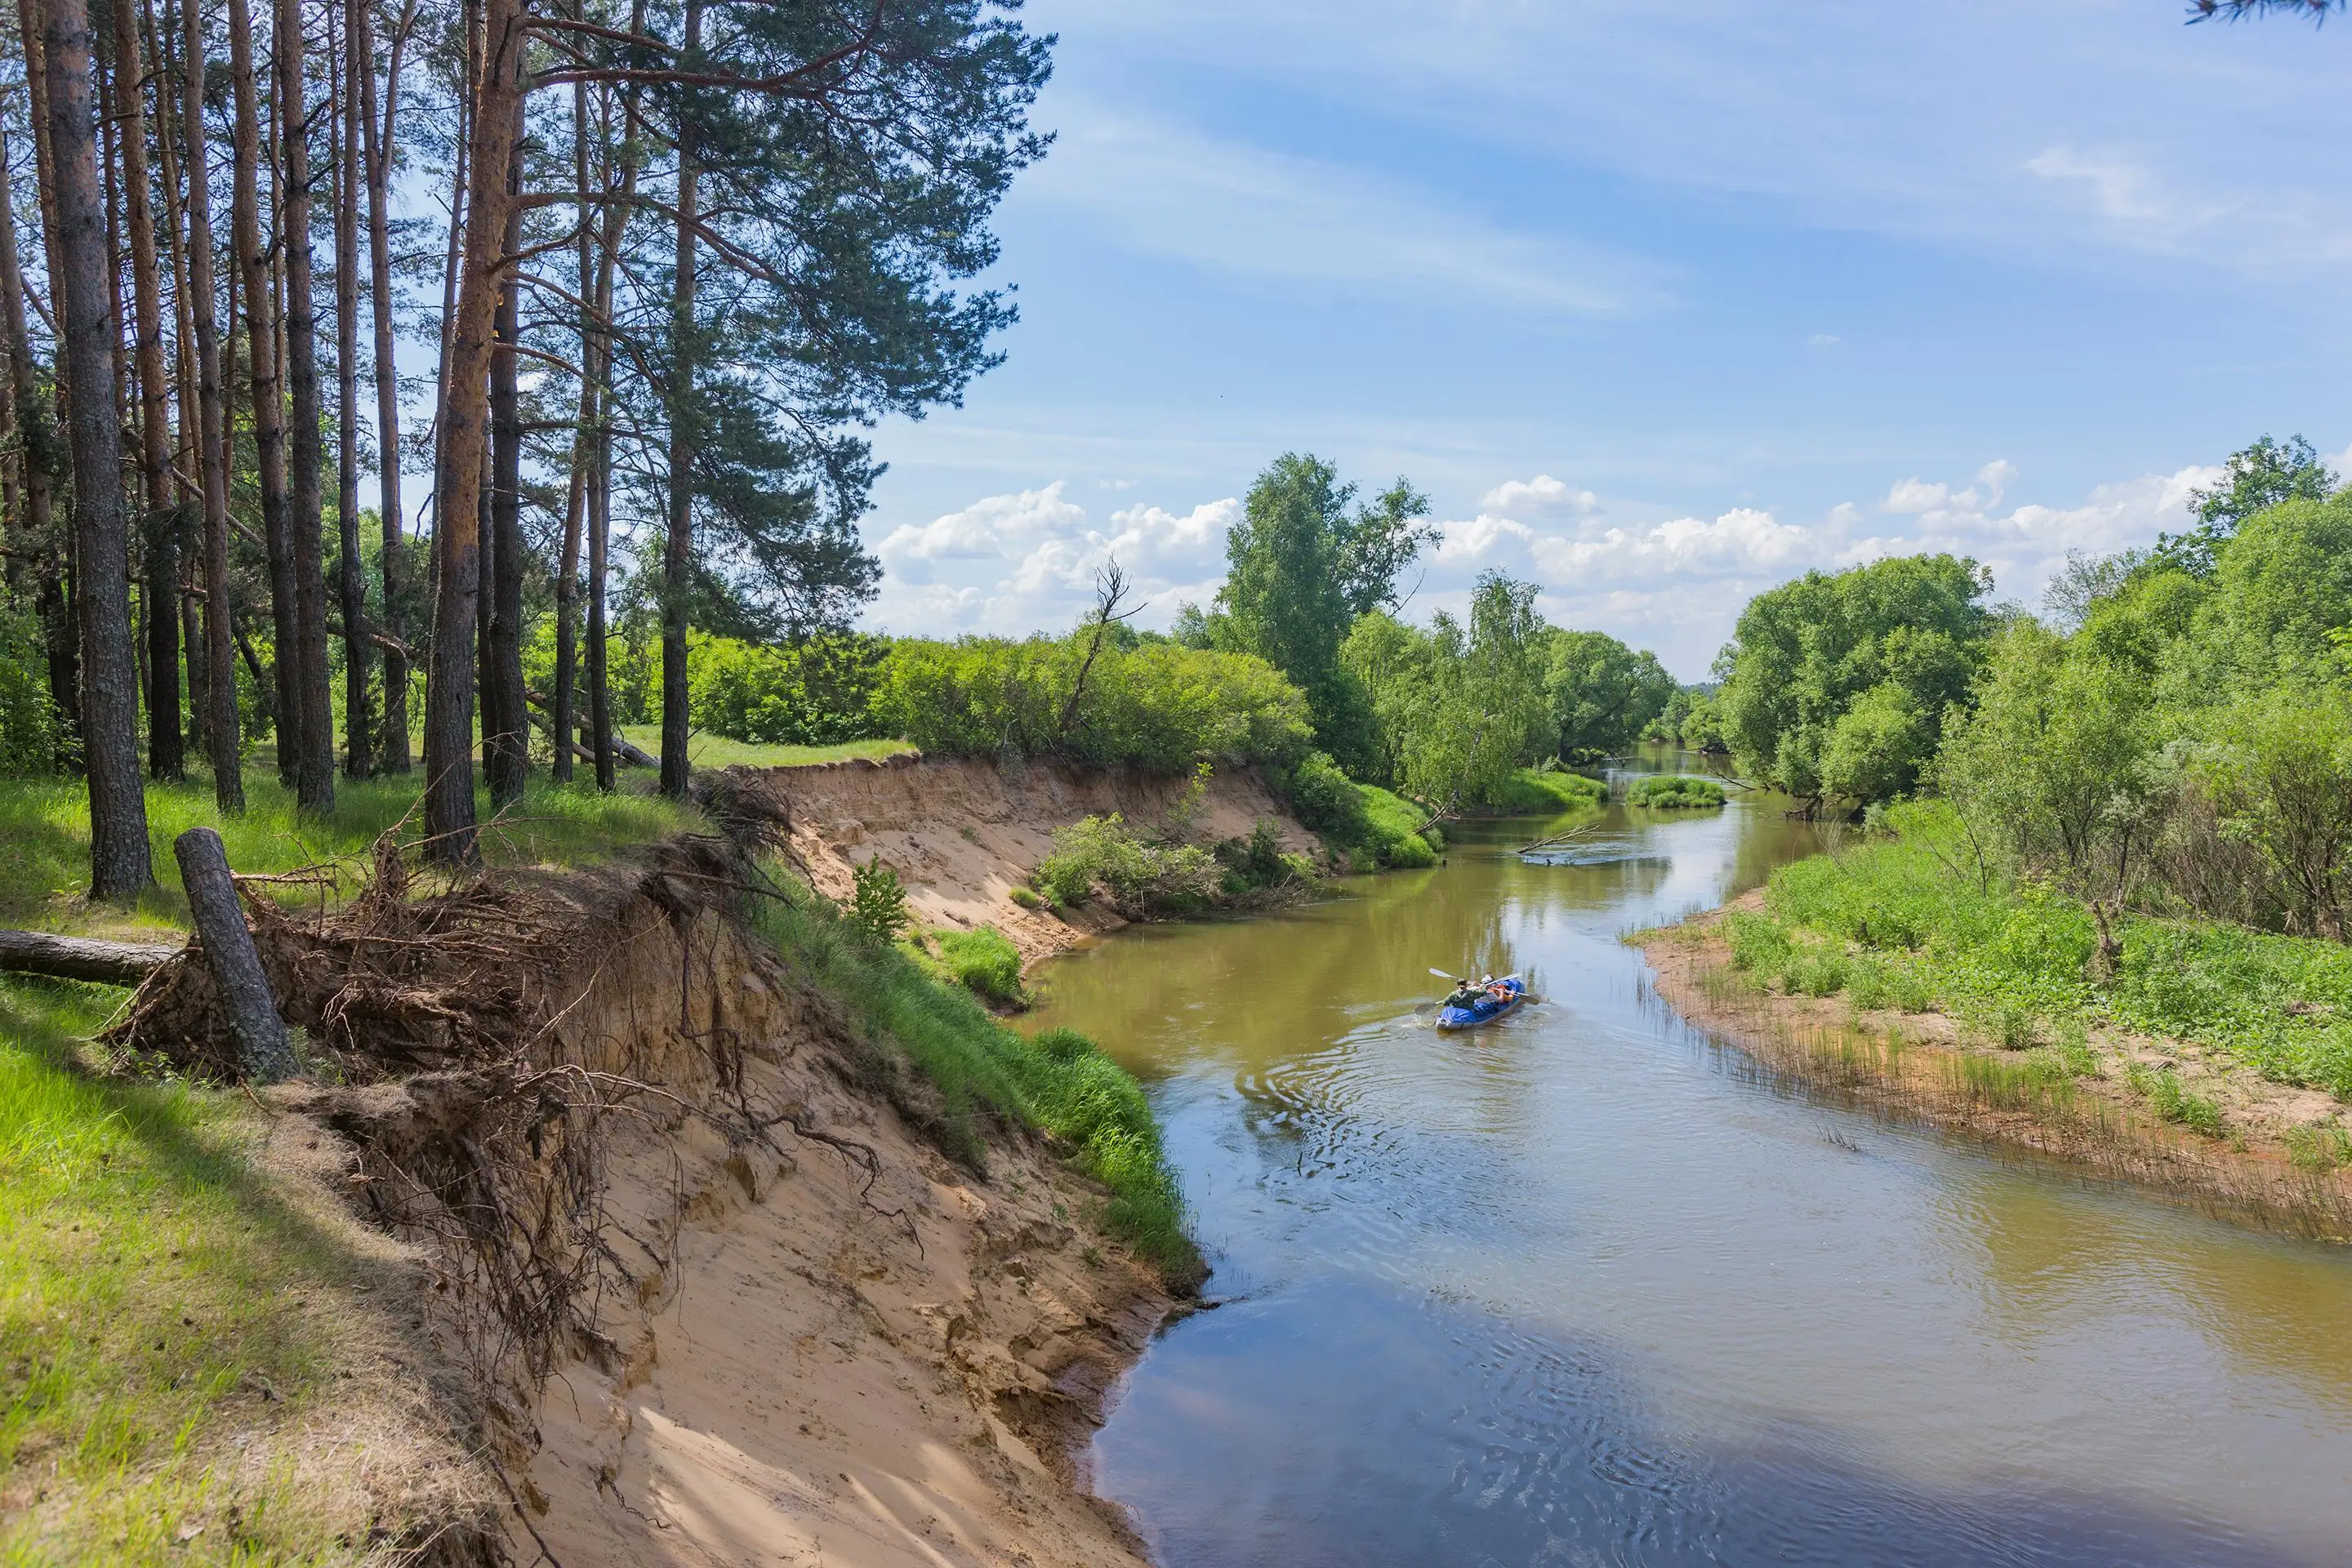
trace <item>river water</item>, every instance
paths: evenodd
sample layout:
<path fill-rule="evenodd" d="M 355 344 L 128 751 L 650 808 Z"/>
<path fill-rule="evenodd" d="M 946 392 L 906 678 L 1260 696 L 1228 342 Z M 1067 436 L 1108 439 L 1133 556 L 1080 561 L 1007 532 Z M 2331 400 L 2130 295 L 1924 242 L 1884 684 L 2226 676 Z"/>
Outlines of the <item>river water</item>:
<path fill-rule="evenodd" d="M 1771 801 L 1745 798 L 1721 812 L 1653 823 L 1612 806 L 1573 864 L 1528 865 L 1512 852 L 1539 824 L 1465 826 L 1442 868 L 1362 879 L 1334 901 L 1247 922 L 1139 928 L 1048 965 L 1037 1022 L 1089 1032 L 1143 1079 L 1164 1121 L 1222 1303 L 1167 1330 L 1125 1385 L 1095 1449 L 1097 1489 L 1130 1508 L 1164 1568 L 1730 1563 L 2352 1563 L 2352 1253 L 2259 1233 L 2038 1161 L 1882 1121 L 1808 1094 L 1682 1022 L 1650 994 L 1624 932 L 1717 903 L 1814 845 Z M 1525 973 L 1544 1000 L 1497 1027 L 1449 1037 L 1429 1027 L 1430 966 Z"/>

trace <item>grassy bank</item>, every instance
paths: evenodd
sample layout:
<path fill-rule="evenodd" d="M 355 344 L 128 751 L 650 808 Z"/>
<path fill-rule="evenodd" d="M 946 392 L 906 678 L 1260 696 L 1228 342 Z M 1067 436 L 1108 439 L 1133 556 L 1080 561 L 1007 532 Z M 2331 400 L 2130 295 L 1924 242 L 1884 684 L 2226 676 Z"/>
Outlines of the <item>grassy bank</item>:
<path fill-rule="evenodd" d="M 2182 1042 L 2206 1059 L 2276 1084 L 2321 1089 L 2339 1100 L 2352 1096 L 2352 947 L 2206 921 L 2122 914 L 2111 922 L 2121 949 L 2111 965 L 2100 962 L 2097 924 L 2086 905 L 2036 884 L 2011 885 L 1979 867 L 1958 822 L 1942 807 L 1922 804 L 1890 813 L 1892 834 L 1775 871 L 1761 911 L 1735 913 L 1729 928 L 1734 964 L 1763 984 L 1815 996 L 1844 995 L 1856 1008 L 1948 1013 L 1993 1043 L 2091 1070 L 2085 1043 L 2093 1030 Z M 2162 1116 L 2204 1131 L 2222 1130 L 2208 1101 L 2167 1068 L 2142 1068 L 2133 1085 Z"/>
<path fill-rule="evenodd" d="M 7 926 L 128 936 L 148 930 L 185 928 L 188 916 L 171 843 L 193 826 L 212 826 L 222 833 L 231 867 L 239 873 L 278 874 L 341 859 L 354 873 L 379 836 L 398 824 L 404 837 L 422 836 L 421 774 L 338 784 L 336 812 L 325 816 L 298 816 L 291 795 L 271 776 L 249 772 L 246 781 L 248 808 L 240 817 L 223 817 L 207 778 L 146 785 L 149 834 L 157 886 L 130 908 L 91 907 L 83 902 L 89 874 L 89 837 L 87 788 L 68 779 L 0 779 L 0 923 Z M 698 825 L 700 814 L 647 794 L 599 795 L 590 784 L 556 784 L 536 777 L 518 805 L 494 816 L 485 792 L 478 796 L 483 857 L 490 865 L 578 864 Z M 286 899 L 316 898 L 316 889 L 288 889 Z"/>
<path fill-rule="evenodd" d="M 864 941 L 827 901 L 786 880 L 787 899 L 761 900 L 753 921 L 795 967 L 856 1019 L 886 1075 L 903 1059 L 938 1095 L 935 1132 L 951 1152 L 976 1163 L 985 1159 L 984 1121 L 992 1117 L 1049 1132 L 1077 1165 L 1109 1189 L 1099 1221 L 1174 1287 L 1190 1289 L 1205 1275 L 1198 1251 L 1185 1231 L 1181 1191 L 1162 1150 L 1159 1130 L 1139 1084 L 1086 1037 L 1067 1029 L 1048 1030 L 1032 1039 L 1001 1024 L 969 992 L 934 978 L 903 948 Z"/>
<path fill-rule="evenodd" d="M 915 750 L 908 742 L 892 739 L 863 739 L 820 745 L 770 743 L 733 739 L 704 731 L 692 733 L 687 751 L 692 766 L 716 768 L 736 765 L 757 767 L 801 766 L 858 758 L 876 759 Z M 662 746 L 659 724 L 617 726 L 618 732 L 632 743 L 657 756 Z"/>

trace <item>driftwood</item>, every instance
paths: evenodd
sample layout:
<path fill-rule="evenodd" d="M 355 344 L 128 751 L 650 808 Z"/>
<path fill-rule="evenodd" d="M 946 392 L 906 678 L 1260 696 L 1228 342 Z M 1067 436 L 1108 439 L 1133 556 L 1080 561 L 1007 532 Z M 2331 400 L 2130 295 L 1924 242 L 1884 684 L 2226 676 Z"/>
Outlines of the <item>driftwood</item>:
<path fill-rule="evenodd" d="M 173 945 L 124 942 L 19 931 L 0 931 L 0 970 L 68 979 L 133 986 L 181 950 Z"/>
<path fill-rule="evenodd" d="M 242 1072 L 248 1080 L 266 1083 L 292 1079 L 300 1069 L 252 938 L 219 834 L 207 826 L 184 831 L 174 842 L 174 851 L 194 916 L 207 969 L 236 1037 Z"/>
<path fill-rule="evenodd" d="M 1515 853 L 1521 856 L 1538 854 L 1563 847 L 1572 841 L 1592 831 L 1599 824 L 1587 823 L 1563 832 L 1531 842 L 1519 847 Z"/>

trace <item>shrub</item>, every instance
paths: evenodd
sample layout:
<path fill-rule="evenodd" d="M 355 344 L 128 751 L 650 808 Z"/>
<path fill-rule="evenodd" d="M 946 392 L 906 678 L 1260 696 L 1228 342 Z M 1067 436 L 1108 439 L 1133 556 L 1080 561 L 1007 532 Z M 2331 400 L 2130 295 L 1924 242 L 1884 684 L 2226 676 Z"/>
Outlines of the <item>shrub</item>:
<path fill-rule="evenodd" d="M 691 721 L 696 728 L 735 740 L 759 743 L 823 745 L 875 736 L 873 697 L 888 644 L 878 638 L 851 634 L 816 637 L 776 647 L 697 633 L 690 636 L 688 660 Z"/>
<path fill-rule="evenodd" d="M 1711 808 L 1724 805 L 1726 798 L 1724 789 L 1714 780 L 1692 776 L 1655 775 L 1634 779 L 1627 787 L 1627 805 L 1639 808 L 1666 810 Z"/>
<path fill-rule="evenodd" d="M 1037 893 L 1027 887 L 1016 885 L 1010 889 L 1008 896 L 1013 903 L 1025 910 L 1037 910 L 1043 906 L 1044 901 Z"/>
<path fill-rule="evenodd" d="M 895 871 L 877 858 L 853 868 L 853 895 L 846 920 L 865 941 L 884 947 L 896 941 L 908 922 L 905 888 Z"/>
<path fill-rule="evenodd" d="M 1550 814 L 1597 805 L 1606 797 L 1606 787 L 1599 781 L 1583 774 L 1555 768 L 1523 768 L 1517 770 L 1490 793 L 1487 806 L 1510 815 Z"/>
<path fill-rule="evenodd" d="M 1193 648 L 1165 640 L 1107 641 L 1090 666 L 1086 663 L 1089 637 L 1082 633 L 1058 639 L 962 638 L 953 643 L 907 638 L 891 645 L 873 703 L 877 724 L 932 753 L 999 757 L 1054 756 L 1098 764 L 1131 764 L 1167 774 L 1189 771 L 1202 758 L 1230 763 L 1288 761 L 1302 752 L 1308 737 L 1306 697 L 1270 665 L 1252 656 Z"/>
<path fill-rule="evenodd" d="M 2176 1071 L 2166 1069 L 2151 1072 L 2135 1066 L 2126 1069 L 2130 1086 L 2146 1096 L 2152 1110 L 2163 1120 L 2186 1126 L 2206 1137 L 2221 1137 L 2225 1127 L 2218 1104 L 2184 1088 Z"/>
<path fill-rule="evenodd" d="M 993 926 L 982 925 L 968 931 L 941 931 L 934 933 L 943 968 L 953 980 L 984 998 L 1003 1005 L 1018 1005 L 1027 1000 L 1020 972 L 1020 953 L 1013 942 Z"/>
<path fill-rule="evenodd" d="M 1097 885 L 1105 890 L 1113 908 L 1129 918 L 1150 919 L 1199 912 L 1213 906 L 1223 885 L 1216 857 L 1197 846 L 1160 844 L 1137 836 L 1116 812 L 1108 816 L 1092 816 L 1055 832 L 1055 850 L 1032 877 L 1037 887 L 1058 905 L 1082 903 Z"/>

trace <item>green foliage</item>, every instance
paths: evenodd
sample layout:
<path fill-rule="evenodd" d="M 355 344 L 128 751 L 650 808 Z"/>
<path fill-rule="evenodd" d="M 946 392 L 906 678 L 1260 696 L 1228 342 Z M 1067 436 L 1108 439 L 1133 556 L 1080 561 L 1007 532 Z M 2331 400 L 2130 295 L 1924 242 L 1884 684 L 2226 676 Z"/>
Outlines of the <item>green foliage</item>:
<path fill-rule="evenodd" d="M 1485 805 L 1492 812 L 1511 816 L 1551 815 L 1598 806 L 1606 797 L 1606 785 L 1587 775 L 1548 766 L 1543 768 L 1519 767 L 1490 793 Z"/>
<path fill-rule="evenodd" d="M 2284 1140 L 2291 1162 L 2299 1169 L 2321 1173 L 2334 1170 L 2352 1163 L 2352 1133 L 2339 1124 L 2330 1123 L 2313 1126 L 2300 1126 L 2289 1130 Z"/>
<path fill-rule="evenodd" d="M 1291 768 L 1277 776 L 1277 785 L 1299 822 L 1312 831 L 1343 846 L 1362 843 L 1368 829 L 1363 788 L 1349 778 L 1327 752 L 1309 751 Z"/>
<path fill-rule="evenodd" d="M 1654 652 L 1634 650 L 1602 632 L 1552 631 L 1545 687 L 1556 731 L 1556 752 L 1561 759 L 1574 761 L 1620 752 L 1635 742 L 1682 694 Z"/>
<path fill-rule="evenodd" d="M 1098 886 L 1112 908 L 1129 919 L 1159 919 L 1198 914 L 1214 907 L 1223 888 L 1215 856 L 1199 846 L 1148 839 L 1130 829 L 1118 813 L 1091 817 L 1055 831 L 1055 849 L 1032 875 L 1034 885 L 1056 905 L 1074 906 L 1088 900 Z"/>
<path fill-rule="evenodd" d="M 2229 458 L 2221 482 L 2212 488 L 2191 492 L 2189 499 L 2199 520 L 2195 527 L 2181 534 L 2163 534 L 2152 557 L 2156 563 L 2201 577 L 2211 574 L 2218 555 L 2246 520 L 2289 500 L 2321 500 L 2336 489 L 2337 479 L 2324 464 L 2307 439 L 2299 434 L 2280 444 L 2267 435 Z"/>
<path fill-rule="evenodd" d="M 2135 1064 L 2126 1068 L 2126 1077 L 2133 1089 L 2147 1098 L 2150 1107 L 2161 1119 L 2185 1126 L 2207 1137 L 2220 1138 L 2225 1131 L 2224 1121 L 2217 1103 L 2185 1088 L 2176 1072 L 2170 1069 L 2148 1070 Z"/>
<path fill-rule="evenodd" d="M 1732 749 L 1724 726 L 1722 708 L 1715 698 L 1700 698 L 1693 700 L 1681 724 L 1679 737 L 1683 745 L 1688 749 L 1708 754 L 1728 754 Z"/>
<path fill-rule="evenodd" d="M 1074 707 L 1072 700 L 1087 650 L 1079 634 L 1059 639 L 965 638 L 952 643 L 911 639 L 897 642 L 883 663 L 874 703 L 875 723 L 930 753 L 997 757 L 1048 756 L 1103 765 L 1130 764 L 1164 773 L 1184 773 L 1204 758 L 1230 765 L 1284 761 L 1302 752 L 1309 733 L 1306 699 L 1272 667 L 1250 655 L 1196 649 L 1167 639 L 1105 644 Z"/>
<path fill-rule="evenodd" d="M 1407 626 L 1382 614 L 1359 619 L 1341 652 L 1343 666 L 1367 694 L 1377 735 L 1378 778 L 1424 800 L 1474 809 L 1495 805 L 1519 765 L 1551 750 L 1550 716 L 1542 679 L 1550 653 L 1534 604 L 1537 587 L 1492 571 L 1478 579 L 1467 626 L 1441 612 L 1427 630 Z"/>
<path fill-rule="evenodd" d="M 1359 772 L 1374 765 L 1370 712 L 1363 690 L 1339 658 L 1341 645 L 1359 616 L 1394 605 L 1397 576 L 1435 536 L 1423 523 L 1428 503 L 1402 479 L 1374 503 L 1350 510 L 1356 487 L 1339 482 L 1335 468 L 1310 455 L 1284 454 L 1259 475 L 1245 499 L 1244 517 L 1227 534 L 1229 573 L 1216 600 L 1223 624 L 1212 635 L 1204 618 L 1179 635 L 1216 637 L 1222 645 L 1259 656 L 1306 692 L 1317 744 Z"/>
<path fill-rule="evenodd" d="M 1360 850 L 1374 868 L 1417 868 L 1434 865 L 1442 844 L 1437 827 L 1420 828 L 1427 814 L 1387 790 L 1370 785 L 1360 786 L 1364 808 L 1364 836 L 1360 845 L 1349 847 Z"/>
<path fill-rule="evenodd" d="M 1726 804 L 1726 795 L 1720 784 L 1712 779 L 1693 776 L 1653 775 L 1633 779 L 1627 786 L 1626 800 L 1628 806 L 1662 810 L 1700 809 L 1720 807 Z"/>
<path fill-rule="evenodd" d="M 1036 910 L 1043 907 L 1044 901 L 1037 893 L 1027 887 L 1016 885 L 1009 890 L 1008 897 L 1015 905 L 1025 910 Z"/>
<path fill-rule="evenodd" d="M 1851 954 L 1850 985 L 1864 960 L 1876 966 L 1867 982 L 1909 1010 L 1935 1009 L 1979 1021 L 1995 1037 L 2021 1046 L 2054 1032 L 2062 1046 L 2094 1018 L 2144 1034 L 2179 1038 L 2225 1052 L 2265 1077 L 2352 1097 L 2352 947 L 2331 942 L 2263 933 L 2230 924 L 2119 913 L 2113 917 L 2120 950 L 2110 975 L 2095 979 L 2096 925 L 2084 903 L 2044 885 L 1979 874 L 1967 825 L 1948 805 L 1933 801 L 1890 808 L 1882 819 L 1891 832 L 1834 855 L 1815 857 L 1773 872 L 1766 913 L 1734 915 L 1730 931 L 1734 966 L 1769 976 L 1797 975 L 1800 990 L 1817 947 Z"/>
<path fill-rule="evenodd" d="M 933 936 L 940 952 L 941 963 L 949 977 L 983 998 L 1001 1005 L 1016 1005 L 1027 999 L 1022 981 L 1020 953 L 1012 942 L 995 927 L 984 924 L 967 931 L 939 931 Z"/>
<path fill-rule="evenodd" d="M 1990 577 L 1972 561 L 1933 555 L 1884 560 L 1833 575 L 1816 572 L 1751 599 L 1726 651 L 1730 671 L 1718 700 L 1724 733 L 1748 773 L 1800 796 L 1817 797 L 1832 790 L 1823 770 L 1841 721 L 1864 695 L 1890 683 L 1905 695 L 1900 705 L 1882 694 L 1877 710 L 1844 737 L 1839 763 L 1844 783 L 1906 786 L 1935 752 L 1946 709 L 1967 699 L 1992 620 L 1979 602 L 1990 588 Z M 1895 724 L 1895 709 L 1907 707 L 1912 721 Z"/>
<path fill-rule="evenodd" d="M 909 920 L 904 886 L 895 870 L 877 858 L 853 868 L 853 894 L 845 917 L 848 924 L 863 940 L 878 946 L 893 943 L 906 928 Z"/>
<path fill-rule="evenodd" d="M 903 950 L 866 942 L 826 901 L 803 892 L 785 901 L 761 900 L 752 917 L 803 973 L 840 1004 L 892 1071 L 902 1061 L 937 1090 L 935 1133 L 950 1152 L 977 1164 L 985 1156 L 979 1119 L 990 1113 L 1045 1131 L 1068 1151 L 1075 1163 L 1110 1189 L 1101 1222 L 1176 1289 L 1192 1289 L 1204 1275 L 1197 1249 L 1185 1233 L 1181 1190 L 1162 1150 L 1159 1129 L 1139 1085 L 1082 1035 L 1057 1029 L 1029 1040 L 993 1019 L 969 993 L 929 977 Z M 928 1108 L 909 1100 L 910 1111 L 920 1115 Z"/>
<path fill-rule="evenodd" d="M 1906 686 L 1890 679 L 1860 694 L 1832 726 L 1820 757 L 1820 783 L 1825 793 L 1866 802 L 1880 802 L 1911 792 L 1929 759 L 1934 738 L 1932 727 Z"/>
<path fill-rule="evenodd" d="M 59 725 L 48 692 L 46 645 L 37 618 L 29 611 L 0 599 L 0 775 L 37 775 L 49 773 L 56 768 Z"/>
<path fill-rule="evenodd" d="M 782 646 L 768 646 L 697 633 L 688 637 L 689 715 L 696 729 L 737 741 L 766 744 L 829 745 L 874 737 L 873 696 L 887 646 L 880 639 L 856 635 L 814 636 Z"/>

